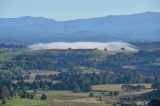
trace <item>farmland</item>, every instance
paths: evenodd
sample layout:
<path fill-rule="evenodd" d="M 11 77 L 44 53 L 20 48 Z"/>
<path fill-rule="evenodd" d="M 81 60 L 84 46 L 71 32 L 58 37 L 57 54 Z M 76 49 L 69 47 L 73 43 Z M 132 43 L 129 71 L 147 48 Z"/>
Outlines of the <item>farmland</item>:
<path fill-rule="evenodd" d="M 10 100 L 8 100 L 7 104 L 4 106 L 40 106 L 45 104 L 45 106 L 51 105 L 56 106 L 76 106 L 74 105 L 81 106 L 110 106 L 112 105 L 101 103 L 91 103 L 94 101 L 89 101 L 85 103 L 81 102 L 76 102 L 73 100 L 84 99 L 82 98 L 86 98 L 90 99 L 88 97 L 89 93 L 74 93 L 70 91 L 49 91 L 47 92 L 48 98 L 48 100 L 44 101 L 40 100 L 39 98 L 42 92 L 40 91 L 39 90 L 36 96 L 33 100 L 29 99 L 14 98 Z"/>
<path fill-rule="evenodd" d="M 96 85 L 92 87 L 94 91 L 123 91 L 122 86 L 126 84 L 107 84 L 105 85 Z M 145 91 L 149 90 L 153 90 L 151 88 L 151 84 L 128 84 L 131 85 L 135 86 L 140 85 L 144 85 L 145 87 Z"/>
<path fill-rule="evenodd" d="M 34 99 L 24 99 L 17 97 L 13 98 L 10 100 L 8 100 L 7 104 L 4 106 L 40 106 L 45 104 L 45 106 L 50 106 L 52 104 L 54 106 L 88 106 L 111 106 L 112 102 L 111 101 L 107 101 L 108 103 L 105 102 L 106 98 L 108 100 L 112 99 L 111 98 L 117 100 L 119 98 L 116 96 L 102 96 L 100 92 L 98 91 L 119 91 L 124 95 L 131 95 L 135 93 L 135 91 L 131 92 L 124 92 L 122 89 L 122 85 L 125 85 L 123 84 L 108 84 L 104 85 L 97 85 L 93 86 L 93 90 L 92 92 L 96 95 L 100 95 L 104 98 L 104 102 L 96 102 L 96 98 L 89 98 L 89 92 L 81 92 L 75 93 L 71 91 L 46 91 L 46 93 L 48 97 L 48 99 L 44 101 L 40 100 L 40 96 L 45 92 L 43 91 L 38 91 Z M 142 92 L 148 92 L 148 90 L 152 90 L 151 88 L 151 84 L 129 84 L 134 86 L 141 85 L 145 85 L 146 89 Z M 29 92 L 31 92 L 30 90 Z"/>

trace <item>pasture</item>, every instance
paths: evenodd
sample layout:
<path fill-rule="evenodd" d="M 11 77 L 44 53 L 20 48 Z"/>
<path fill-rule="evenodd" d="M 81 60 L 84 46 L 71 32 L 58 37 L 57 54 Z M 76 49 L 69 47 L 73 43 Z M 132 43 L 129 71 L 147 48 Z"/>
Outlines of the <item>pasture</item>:
<path fill-rule="evenodd" d="M 85 92 L 74 93 L 70 91 L 48 91 L 46 92 L 48 97 L 48 99 L 44 101 L 40 100 L 40 96 L 45 92 L 43 91 L 38 91 L 34 99 L 28 99 L 14 98 L 10 100 L 8 100 L 6 105 L 3 106 L 53 106 L 51 105 L 56 106 L 76 106 L 74 105 L 79 106 L 110 106 L 112 105 L 101 103 L 94 103 L 90 102 L 88 103 L 81 101 L 83 102 L 73 102 L 71 101 L 85 98 L 88 98 L 89 93 L 87 92 L 83 93 Z"/>
<path fill-rule="evenodd" d="M 92 86 L 92 89 L 95 91 L 99 91 L 97 90 L 102 91 L 123 91 L 122 86 L 126 84 L 105 84 L 103 85 L 96 85 Z M 128 84 L 131 85 L 135 86 L 140 85 L 144 85 L 145 87 L 146 92 L 147 90 L 151 90 L 151 84 Z"/>

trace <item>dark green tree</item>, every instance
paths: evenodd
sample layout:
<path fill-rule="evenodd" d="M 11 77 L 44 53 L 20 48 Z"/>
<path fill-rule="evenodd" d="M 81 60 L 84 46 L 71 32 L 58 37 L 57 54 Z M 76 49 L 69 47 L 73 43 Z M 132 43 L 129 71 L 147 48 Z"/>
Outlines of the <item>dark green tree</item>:
<path fill-rule="evenodd" d="M 45 93 L 41 95 L 41 100 L 47 100 L 47 95 Z"/>
<path fill-rule="evenodd" d="M 89 92 L 89 97 L 93 98 L 94 96 L 95 95 L 91 92 L 90 94 Z"/>
<path fill-rule="evenodd" d="M 7 99 L 9 97 L 10 93 L 10 92 L 6 86 L 3 86 L 0 90 L 0 99 Z"/>
<path fill-rule="evenodd" d="M 156 98 L 158 99 L 154 99 L 150 101 L 149 106 L 160 106 L 160 98 Z"/>

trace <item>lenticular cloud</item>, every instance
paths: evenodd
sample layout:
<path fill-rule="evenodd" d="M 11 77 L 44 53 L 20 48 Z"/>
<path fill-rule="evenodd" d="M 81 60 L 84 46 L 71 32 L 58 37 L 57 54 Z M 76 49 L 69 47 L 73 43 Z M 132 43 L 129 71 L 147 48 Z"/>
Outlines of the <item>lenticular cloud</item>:
<path fill-rule="evenodd" d="M 69 49 L 67 48 L 76 49 L 95 49 L 95 48 L 99 50 L 103 50 L 106 49 L 108 51 L 123 51 L 121 50 L 126 51 L 137 51 L 138 49 L 134 46 L 128 43 L 122 42 L 109 42 L 105 43 L 99 42 L 72 42 L 74 43 L 66 42 L 53 42 L 51 43 L 40 43 L 32 45 L 31 44 L 28 48 L 31 50 L 37 50 L 52 49 Z"/>

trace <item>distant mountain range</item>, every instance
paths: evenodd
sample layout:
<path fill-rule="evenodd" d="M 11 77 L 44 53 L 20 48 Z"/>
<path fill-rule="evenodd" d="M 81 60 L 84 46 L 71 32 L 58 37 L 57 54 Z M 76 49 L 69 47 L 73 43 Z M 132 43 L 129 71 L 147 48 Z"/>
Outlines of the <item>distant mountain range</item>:
<path fill-rule="evenodd" d="M 160 12 L 146 12 L 144 13 L 134 14 L 130 15 L 126 15 L 110 16 L 94 18 L 86 19 L 82 19 L 66 21 L 58 21 L 50 19 L 39 17 L 32 17 L 28 16 L 16 18 L 0 18 L 0 42 L 5 43 L 26 44 L 32 44 L 40 42 L 53 42 L 68 41 L 66 42 L 89 41 L 101 42 L 112 41 L 160 41 Z"/>

